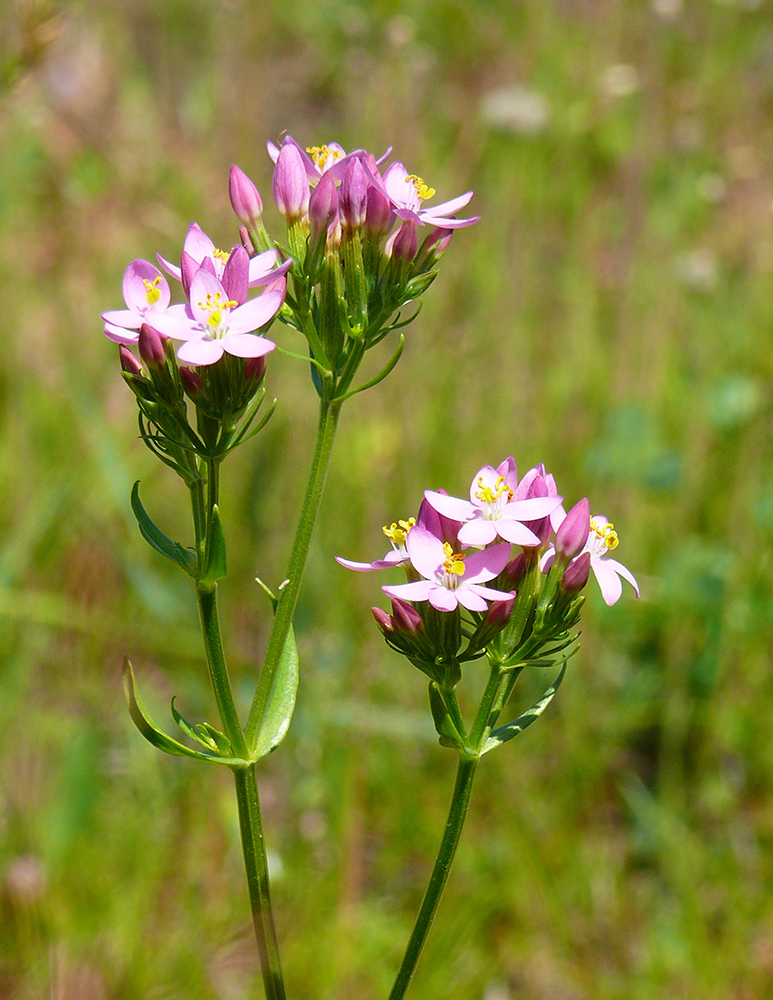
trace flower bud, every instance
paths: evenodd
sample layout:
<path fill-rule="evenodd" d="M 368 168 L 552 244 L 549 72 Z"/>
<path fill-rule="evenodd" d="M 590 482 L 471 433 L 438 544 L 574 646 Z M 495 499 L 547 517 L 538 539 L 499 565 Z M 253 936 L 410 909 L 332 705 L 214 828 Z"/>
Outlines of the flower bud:
<path fill-rule="evenodd" d="M 286 143 L 281 146 L 276 162 L 273 177 L 273 192 L 278 210 L 288 223 L 297 222 L 307 211 L 309 204 L 309 185 L 303 157 L 298 147 L 293 143 Z"/>
<path fill-rule="evenodd" d="M 204 391 L 204 385 L 202 379 L 190 368 L 186 366 L 180 366 L 179 369 L 180 380 L 184 390 L 191 400 L 195 403 Z"/>
<path fill-rule="evenodd" d="M 338 194 L 333 177 L 330 172 L 326 172 L 316 186 L 310 196 L 308 208 L 310 225 L 311 241 L 313 245 L 327 229 L 335 219 L 339 202 Z"/>
<path fill-rule="evenodd" d="M 584 552 L 569 565 L 563 575 L 560 584 L 561 591 L 566 594 L 576 593 L 585 587 L 589 578 L 591 567 L 591 554 L 588 552 Z"/>
<path fill-rule="evenodd" d="M 512 560 L 507 564 L 498 579 L 498 589 L 507 590 L 517 590 L 527 571 L 527 559 L 522 551 Z"/>
<path fill-rule="evenodd" d="M 394 219 L 394 215 L 390 201 L 382 191 L 374 185 L 370 185 L 367 190 L 365 220 L 363 224 L 363 230 L 367 239 L 376 242 L 388 234 L 392 227 Z"/>
<path fill-rule="evenodd" d="M 413 260 L 418 250 L 417 224 L 407 219 L 388 239 L 384 250 L 385 256 L 392 257 L 396 260 Z"/>
<path fill-rule="evenodd" d="M 244 304 L 247 300 L 249 281 L 249 256 L 243 246 L 236 246 L 232 250 L 225 265 L 222 278 L 222 285 L 228 299 L 233 301 L 240 305 Z"/>
<path fill-rule="evenodd" d="M 161 370 L 166 368 L 166 353 L 163 339 L 157 331 L 144 322 L 140 327 L 138 345 L 140 356 L 148 368 Z"/>
<path fill-rule="evenodd" d="M 255 185 L 238 166 L 232 164 L 230 168 L 229 181 L 229 195 L 233 210 L 240 222 L 247 226 L 256 226 L 261 222 L 263 206 L 261 197 Z"/>
<path fill-rule="evenodd" d="M 496 601 L 491 604 L 486 615 L 485 623 L 487 627 L 497 629 L 503 628 L 510 618 L 515 603 L 516 595 L 514 594 L 509 599 Z"/>
<path fill-rule="evenodd" d="M 375 606 L 371 609 L 378 626 L 383 633 L 388 636 L 394 632 L 392 617 L 380 608 Z"/>
<path fill-rule="evenodd" d="M 392 617 L 395 628 L 401 631 L 411 633 L 421 633 L 424 629 L 424 625 L 421 617 L 412 605 L 398 598 L 392 598 Z"/>
<path fill-rule="evenodd" d="M 557 558 L 568 562 L 580 553 L 586 545 L 590 531 L 590 523 L 589 502 L 586 498 L 576 504 L 568 513 L 556 532 L 555 543 L 555 549 Z"/>
<path fill-rule="evenodd" d="M 339 204 L 342 223 L 345 229 L 353 230 L 358 228 L 365 222 L 369 182 L 367 174 L 360 160 L 355 157 L 350 161 L 340 187 L 339 198 Z"/>
<path fill-rule="evenodd" d="M 242 245 L 250 257 L 256 256 L 257 251 L 246 227 L 240 224 L 238 231 Z"/>
<path fill-rule="evenodd" d="M 142 372 L 142 367 L 139 361 L 133 353 L 123 344 L 119 346 L 119 358 L 122 371 L 130 375 L 140 375 Z"/>
<path fill-rule="evenodd" d="M 244 377 L 245 381 L 249 381 L 258 382 L 262 380 L 265 374 L 266 364 L 265 356 L 261 356 L 246 359 L 244 371 Z"/>

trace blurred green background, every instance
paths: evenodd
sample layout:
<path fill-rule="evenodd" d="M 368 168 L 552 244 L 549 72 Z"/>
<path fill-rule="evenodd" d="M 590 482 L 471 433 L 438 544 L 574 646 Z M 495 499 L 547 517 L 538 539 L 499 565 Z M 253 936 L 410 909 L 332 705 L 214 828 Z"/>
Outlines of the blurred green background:
<path fill-rule="evenodd" d="M 189 540 L 185 491 L 138 441 L 133 397 L 119 377 L 115 346 L 102 336 L 99 312 L 121 306 L 121 276 L 131 258 L 175 257 L 193 219 L 223 247 L 236 240 L 227 194 L 227 166 L 236 161 L 272 200 L 265 141 L 287 130 L 306 146 L 332 140 L 394 154 L 447 198 L 473 187 L 480 224 L 455 235 L 398 368 L 384 385 L 348 403 L 297 619 L 304 669 L 294 728 L 260 773 L 288 990 L 294 998 L 384 997 L 398 964 L 443 825 L 455 761 L 432 737 L 423 678 L 386 649 L 370 618 L 384 580 L 340 570 L 332 556 L 371 559 L 384 553 L 380 525 L 414 513 L 425 487 L 463 493 L 478 466 L 514 455 L 522 471 L 544 460 L 569 502 L 585 496 L 619 528 L 619 556 L 643 585 L 610 610 L 589 590 L 580 654 L 542 723 L 483 762 L 454 872 L 410 995 L 423 1000 L 645 1000 L 666 994 L 694 1000 L 754 1000 L 773 995 L 773 684 L 771 680 L 773 529 L 771 350 L 773 287 L 773 10 L 762 0 L 413 0 L 406 2 L 126 0 L 61 3 L 17 0 L 5 11 L 0 45 L 0 330 L 0 521 L 0 998 L 66 1000 L 238 1000 L 262 996 L 246 902 L 230 774 L 156 753 L 130 725 L 119 680 L 122 655 L 131 655 L 152 713 L 164 720 L 172 693 L 186 716 L 214 721 L 188 581 L 143 544 L 129 511 L 129 488 L 140 478 L 147 507 L 171 535 Z M 222 605 L 237 689 L 246 704 L 267 630 L 267 606 L 252 578 L 281 581 L 312 439 L 316 411 L 304 364 L 275 355 L 267 381 L 280 406 L 268 428 L 225 466 L 224 511 L 232 560 Z M 299 349 L 291 331 L 274 328 L 280 342 Z"/>

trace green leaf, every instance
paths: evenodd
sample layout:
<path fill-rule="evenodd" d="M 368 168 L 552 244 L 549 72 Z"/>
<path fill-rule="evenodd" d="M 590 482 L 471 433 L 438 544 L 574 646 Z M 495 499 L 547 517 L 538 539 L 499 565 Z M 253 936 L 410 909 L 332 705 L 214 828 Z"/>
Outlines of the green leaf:
<path fill-rule="evenodd" d="M 148 515 L 139 499 L 139 480 L 132 487 L 131 498 L 131 505 L 141 533 L 150 546 L 158 552 L 179 565 L 194 578 L 197 570 L 195 554 L 178 543 L 173 541 L 161 531 Z"/>
<path fill-rule="evenodd" d="M 142 736 L 155 747 L 168 754 L 178 756 L 185 756 L 235 767 L 248 767 L 248 762 L 238 758 L 222 756 L 214 751 L 199 751 L 186 746 L 161 731 L 150 718 L 137 689 L 132 667 L 128 659 L 125 659 L 123 674 L 124 686 L 131 717 Z M 193 727 L 189 726 L 173 708 L 175 719 L 179 717 L 182 721 L 181 729 L 202 743 L 201 738 L 196 736 Z"/>
<path fill-rule="evenodd" d="M 294 630 L 290 627 L 280 658 L 261 723 L 252 759 L 257 761 L 275 749 L 286 734 L 294 709 L 299 680 L 299 669 L 298 654 L 294 634 Z"/>
<path fill-rule="evenodd" d="M 199 583 L 206 587 L 212 587 L 219 580 L 224 578 L 227 573 L 226 548 L 225 538 L 218 506 L 214 505 L 212 509 L 211 521 L 206 556 L 205 571 Z"/>
<path fill-rule="evenodd" d="M 566 661 L 565 659 L 561 670 L 556 679 L 535 704 L 515 720 L 503 726 L 494 729 L 482 749 L 481 755 L 519 735 L 541 715 L 553 699 L 562 681 L 566 671 Z"/>
<path fill-rule="evenodd" d="M 209 750 L 215 752 L 220 756 L 225 757 L 232 754 L 232 747 L 230 741 L 224 734 L 207 723 L 193 725 L 182 716 L 176 708 L 172 698 L 171 711 L 174 719 L 180 729 L 187 735 Z"/>

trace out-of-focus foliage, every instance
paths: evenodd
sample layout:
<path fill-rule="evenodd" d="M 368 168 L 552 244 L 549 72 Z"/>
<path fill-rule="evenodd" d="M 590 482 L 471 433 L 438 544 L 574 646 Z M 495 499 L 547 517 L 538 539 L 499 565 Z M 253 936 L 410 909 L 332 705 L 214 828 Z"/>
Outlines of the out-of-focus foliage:
<path fill-rule="evenodd" d="M 189 519 L 185 496 L 138 442 L 133 399 L 119 377 L 115 348 L 101 334 L 99 311 L 120 306 L 120 277 L 131 258 L 176 257 L 191 219 L 227 247 L 236 237 L 227 197 L 227 165 L 236 161 L 271 197 L 265 141 L 287 130 L 306 145 L 332 140 L 394 153 L 446 198 L 472 186 L 481 223 L 456 235 L 397 371 L 379 388 L 347 405 L 297 622 L 303 664 L 299 704 L 291 735 L 260 772 L 290 995 L 320 998 L 387 994 L 442 827 L 454 760 L 432 741 L 423 682 L 384 647 L 369 615 L 381 581 L 344 572 L 332 555 L 369 559 L 382 555 L 381 525 L 415 513 L 424 487 L 463 491 L 476 468 L 514 454 L 522 470 L 544 459 L 570 503 L 585 495 L 620 531 L 619 558 L 638 576 L 644 595 L 607 610 L 596 593 L 587 602 L 581 651 L 540 727 L 483 763 L 457 865 L 413 987 L 415 997 L 544 1000 L 756 999 L 773 993 L 773 770 L 772 595 L 773 19 L 757 0 L 562 3 L 554 0 L 209 3 L 193 0 L 47 3 L 17 0 L 2 17 L 0 124 L 0 527 L 0 997 L 94 1000 L 145 997 L 243 998 L 260 995 L 228 773 L 159 756 L 132 731 L 120 688 L 120 660 L 128 652 L 159 715 L 173 693 L 185 714 L 214 720 L 187 581 L 144 546 L 131 519 L 128 495 L 135 478 L 161 526 L 183 538 Z M 268 429 L 226 465 L 222 510 L 233 556 L 223 599 L 234 674 L 246 700 L 266 634 L 268 606 L 252 579 L 281 582 L 315 419 L 306 366 L 275 355 L 266 384 L 280 402 Z M 281 343 L 298 350 L 291 331 L 275 330 Z"/>

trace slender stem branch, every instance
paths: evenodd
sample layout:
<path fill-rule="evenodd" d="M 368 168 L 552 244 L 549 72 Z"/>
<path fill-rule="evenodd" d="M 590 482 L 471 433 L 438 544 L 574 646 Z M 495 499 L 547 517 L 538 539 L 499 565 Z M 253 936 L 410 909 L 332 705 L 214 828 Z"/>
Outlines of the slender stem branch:
<path fill-rule="evenodd" d="M 313 530 L 319 509 L 332 450 L 341 403 L 322 399 L 320 405 L 320 412 L 317 437 L 308 484 L 291 552 L 287 573 L 287 580 L 281 591 L 268 641 L 262 669 L 245 730 L 247 744 L 250 749 L 254 748 L 279 661 L 293 618 Z"/>
<path fill-rule="evenodd" d="M 259 951 L 266 1000 L 285 1000 L 285 991 L 270 896 L 268 870 L 262 827 L 255 769 L 255 765 L 234 771 L 243 852 L 254 927 Z"/>
<path fill-rule="evenodd" d="M 449 875 L 469 805 L 473 780 L 478 760 L 459 757 L 456 780 L 445 830 L 424 897 L 405 954 L 388 1000 L 402 1000 L 412 979 Z"/>

